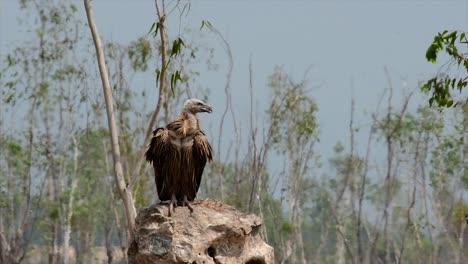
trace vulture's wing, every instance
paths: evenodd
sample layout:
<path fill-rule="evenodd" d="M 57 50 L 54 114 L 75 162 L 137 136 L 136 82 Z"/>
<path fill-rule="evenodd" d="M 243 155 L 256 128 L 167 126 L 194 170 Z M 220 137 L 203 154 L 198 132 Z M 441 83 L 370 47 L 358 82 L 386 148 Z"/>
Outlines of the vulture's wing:
<path fill-rule="evenodd" d="M 163 170 L 166 168 L 168 154 L 167 156 L 167 152 L 169 151 L 170 143 L 169 134 L 167 128 L 159 128 L 153 131 L 153 136 L 149 145 L 149 147 L 145 154 L 146 160 L 153 164 L 155 175 L 156 184 L 159 197 L 161 200 L 165 198 L 161 196 L 164 183 L 164 176 L 165 174 Z"/>
<path fill-rule="evenodd" d="M 198 192 L 203 172 L 207 161 L 212 161 L 212 149 L 203 131 L 198 131 L 194 137 L 192 154 L 193 156 L 194 169 L 195 173 L 196 185 L 195 193 Z"/>

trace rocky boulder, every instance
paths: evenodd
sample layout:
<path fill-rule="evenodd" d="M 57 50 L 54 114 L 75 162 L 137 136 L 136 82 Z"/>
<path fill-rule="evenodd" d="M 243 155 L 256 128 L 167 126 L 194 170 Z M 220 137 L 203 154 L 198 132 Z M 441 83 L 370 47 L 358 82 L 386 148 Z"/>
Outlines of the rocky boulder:
<path fill-rule="evenodd" d="M 192 214 L 187 207 L 177 207 L 172 216 L 168 217 L 168 206 L 160 204 L 153 205 L 140 211 L 136 219 L 137 230 L 128 250 L 128 262 L 133 264 L 150 263 L 179 263 L 202 264 L 228 264 L 232 263 L 259 264 L 274 264 L 274 249 L 266 244 L 260 236 L 259 231 L 263 221 L 256 215 L 242 213 L 230 206 L 226 205 L 219 201 L 209 200 L 200 200 L 192 203 L 193 210 Z"/>

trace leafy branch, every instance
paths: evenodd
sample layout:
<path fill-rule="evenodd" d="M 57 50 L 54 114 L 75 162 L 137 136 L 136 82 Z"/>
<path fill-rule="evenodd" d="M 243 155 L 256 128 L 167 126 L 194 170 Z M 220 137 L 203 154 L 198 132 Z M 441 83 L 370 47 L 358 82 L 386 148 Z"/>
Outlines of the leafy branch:
<path fill-rule="evenodd" d="M 158 98 L 155 109 L 152 114 L 146 131 L 144 143 L 139 152 L 132 178 L 132 189 L 136 184 L 141 171 L 144 159 L 144 151 L 151 138 L 153 128 L 163 104 L 163 98 L 167 88 L 166 79 L 167 72 L 170 67 L 172 60 L 180 55 L 185 45 L 184 41 L 179 37 L 172 42 L 172 46 L 170 48 L 169 57 L 167 57 L 167 47 L 168 49 L 166 26 L 166 19 L 169 13 L 165 14 L 164 2 L 162 2 L 162 8 L 157 0 L 155 0 L 156 14 L 156 22 L 153 22 L 147 34 L 152 35 L 155 39 L 159 34 L 160 42 L 160 50 L 161 58 L 160 56 L 161 69 L 155 69 L 156 78 L 156 82 L 158 86 Z M 174 89 L 179 81 L 182 82 L 183 80 L 181 73 L 182 69 L 179 69 L 170 74 L 170 87 L 172 92 L 174 93 Z"/>
<path fill-rule="evenodd" d="M 439 54 L 444 51 L 446 53 L 451 57 L 451 61 L 457 64 L 458 68 L 462 68 L 465 72 L 464 77 L 451 77 L 447 74 L 442 74 L 430 79 L 422 85 L 421 90 L 427 93 L 432 93 L 428 103 L 432 106 L 434 103 L 439 107 L 444 107 L 448 108 L 457 106 L 460 102 L 455 100 L 452 91 L 456 90 L 460 93 L 468 84 L 468 59 L 465 54 L 460 51 L 460 47 L 457 45 L 463 45 L 468 48 L 468 39 L 465 32 L 455 31 L 450 32 L 446 30 L 437 34 L 426 52 L 426 59 L 432 63 L 436 63 Z"/>

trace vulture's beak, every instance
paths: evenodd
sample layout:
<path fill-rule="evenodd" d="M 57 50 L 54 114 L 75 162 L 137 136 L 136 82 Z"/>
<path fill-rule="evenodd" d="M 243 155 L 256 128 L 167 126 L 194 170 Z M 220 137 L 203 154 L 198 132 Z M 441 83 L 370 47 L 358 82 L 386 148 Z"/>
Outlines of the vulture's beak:
<path fill-rule="evenodd" d="M 212 107 L 208 105 L 204 105 L 204 107 L 203 105 L 201 109 L 202 111 L 203 112 L 212 113 Z"/>

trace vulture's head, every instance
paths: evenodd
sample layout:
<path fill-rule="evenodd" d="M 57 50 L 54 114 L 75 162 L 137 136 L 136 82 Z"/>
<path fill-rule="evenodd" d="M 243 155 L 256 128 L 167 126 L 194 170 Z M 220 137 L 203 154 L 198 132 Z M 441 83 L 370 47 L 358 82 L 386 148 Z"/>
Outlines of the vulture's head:
<path fill-rule="evenodd" d="M 193 99 L 188 99 L 184 104 L 184 111 L 187 112 L 194 114 L 202 112 L 212 113 L 212 107 L 202 101 L 198 99 Z"/>

